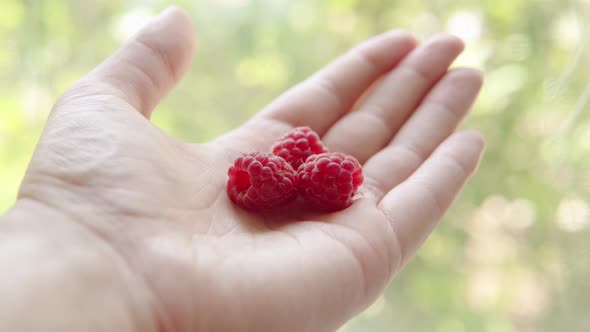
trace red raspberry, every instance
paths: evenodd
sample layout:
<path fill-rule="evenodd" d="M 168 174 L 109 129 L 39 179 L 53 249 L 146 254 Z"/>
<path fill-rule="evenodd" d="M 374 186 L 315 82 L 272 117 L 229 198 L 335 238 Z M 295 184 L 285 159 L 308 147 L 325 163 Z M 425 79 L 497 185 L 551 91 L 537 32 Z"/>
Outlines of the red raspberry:
<path fill-rule="evenodd" d="M 297 127 L 284 136 L 277 140 L 272 149 L 272 153 L 283 158 L 297 170 L 300 165 L 303 164 L 310 155 L 318 154 L 328 152 L 326 148 L 320 140 L 318 134 L 308 127 Z"/>
<path fill-rule="evenodd" d="M 270 153 L 264 153 L 252 152 L 254 153 L 244 154 L 237 158 L 228 171 L 229 178 L 227 184 L 227 192 L 231 200 L 237 205 L 246 209 L 253 210 L 261 210 L 271 208 L 285 203 L 297 197 L 297 175 L 295 171 L 285 160 Z"/>
<path fill-rule="evenodd" d="M 337 152 L 335 153 L 326 153 L 310 156 L 303 165 L 299 167 L 298 172 L 300 191 L 305 199 L 315 207 L 323 210 L 332 211 L 336 211 L 344 209 L 352 204 L 352 198 L 363 181 L 362 169 L 360 163 L 352 156 Z"/>

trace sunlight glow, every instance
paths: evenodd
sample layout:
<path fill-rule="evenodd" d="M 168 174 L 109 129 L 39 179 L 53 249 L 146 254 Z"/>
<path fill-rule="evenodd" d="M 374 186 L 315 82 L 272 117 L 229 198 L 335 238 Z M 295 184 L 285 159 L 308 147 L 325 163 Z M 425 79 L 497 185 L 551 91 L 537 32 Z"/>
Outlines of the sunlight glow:
<path fill-rule="evenodd" d="M 22 91 L 20 100 L 23 111 L 30 120 L 44 120 L 47 116 L 51 108 L 54 101 L 54 98 L 49 88 L 37 82 L 27 82 L 23 91 Z"/>
<path fill-rule="evenodd" d="M 510 312 L 515 316 L 521 319 L 533 319 L 543 313 L 549 303 L 549 295 L 547 289 L 533 271 L 523 271 L 514 272 L 514 277 L 510 284 L 512 286 L 508 296 L 510 299 Z"/>
<path fill-rule="evenodd" d="M 452 34 L 456 35 L 468 43 L 474 42 L 480 39 L 482 34 L 482 20 L 481 16 L 474 12 L 468 11 L 459 11 L 450 18 L 447 23 L 447 31 Z"/>
<path fill-rule="evenodd" d="M 125 13 L 121 16 L 115 20 L 112 30 L 113 35 L 120 41 L 126 40 L 134 34 L 144 25 L 154 17 L 154 13 L 152 10 L 145 8 L 135 8 Z"/>
<path fill-rule="evenodd" d="M 572 49 L 577 48 L 580 44 L 582 40 L 582 29 L 581 24 L 579 21 L 580 18 L 574 13 L 568 13 L 562 15 L 557 21 L 553 27 L 553 37 L 559 45 L 565 48 Z"/>
<path fill-rule="evenodd" d="M 468 288 L 468 299 L 469 303 L 474 309 L 483 310 L 487 309 L 496 304 L 499 299 L 501 288 L 501 282 L 497 272 L 490 270 L 481 270 L 476 272 L 470 277 Z"/>
<path fill-rule="evenodd" d="M 577 232 L 582 230 L 588 226 L 588 219 L 590 216 L 590 210 L 586 202 L 580 199 L 563 199 L 560 203 L 557 212 L 557 224 L 560 229 L 567 232 Z"/>

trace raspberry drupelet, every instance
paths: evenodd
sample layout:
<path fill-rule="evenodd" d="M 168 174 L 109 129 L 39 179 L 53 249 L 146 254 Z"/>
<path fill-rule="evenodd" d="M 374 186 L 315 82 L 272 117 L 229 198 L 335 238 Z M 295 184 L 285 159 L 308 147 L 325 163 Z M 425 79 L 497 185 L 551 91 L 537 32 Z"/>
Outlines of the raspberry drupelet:
<path fill-rule="evenodd" d="M 359 187 L 363 181 L 362 169 L 360 163 L 352 156 L 337 152 L 335 153 L 326 153 L 310 156 L 304 164 L 299 167 L 298 172 L 300 194 L 315 208 L 326 211 L 336 211 L 344 209 L 352 204 L 352 200 Z"/>
<path fill-rule="evenodd" d="M 298 127 L 276 141 L 272 149 L 273 154 L 283 158 L 296 170 L 297 170 L 300 165 L 303 164 L 310 155 L 318 154 L 328 152 L 328 151 L 316 133 L 308 127 Z"/>
<path fill-rule="evenodd" d="M 296 172 L 284 159 L 269 153 L 262 153 L 254 152 L 239 156 L 228 170 L 227 192 L 231 200 L 237 205 L 246 209 L 256 211 L 268 209 L 287 203 L 297 197 L 297 182 L 298 180 Z"/>

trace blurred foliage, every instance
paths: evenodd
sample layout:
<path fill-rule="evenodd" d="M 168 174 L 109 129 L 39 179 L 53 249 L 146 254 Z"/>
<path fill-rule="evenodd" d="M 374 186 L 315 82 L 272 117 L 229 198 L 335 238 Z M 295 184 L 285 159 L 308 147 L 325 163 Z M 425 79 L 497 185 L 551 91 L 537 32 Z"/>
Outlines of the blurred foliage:
<path fill-rule="evenodd" d="M 187 77 L 156 111 L 154 121 L 165 130 L 189 142 L 209 139 L 239 125 L 285 89 L 299 81 L 359 41 L 391 28 L 406 28 L 422 38 L 445 30 L 465 38 L 468 48 L 456 65 L 476 66 L 486 72 L 487 83 L 466 126 L 481 130 L 488 140 L 488 150 L 480 171 L 447 217 L 417 257 L 372 307 L 345 326 L 342 331 L 590 331 L 589 207 L 590 183 L 590 124 L 588 110 L 590 99 L 590 59 L 587 47 L 590 0 L 363 0 L 296 1 L 240 0 L 176 1 L 194 16 L 199 45 L 194 64 Z M 0 11 L 0 212 L 9 208 L 14 201 L 18 185 L 52 104 L 67 86 L 106 57 L 141 24 L 170 3 L 158 0 L 131 1 L 21 0 L 1 0 Z"/>

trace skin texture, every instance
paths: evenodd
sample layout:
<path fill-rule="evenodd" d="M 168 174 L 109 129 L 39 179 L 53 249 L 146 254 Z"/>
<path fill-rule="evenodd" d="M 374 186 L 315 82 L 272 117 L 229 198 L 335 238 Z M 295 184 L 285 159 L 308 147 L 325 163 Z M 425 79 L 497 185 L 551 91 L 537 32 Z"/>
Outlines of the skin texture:
<path fill-rule="evenodd" d="M 0 253 L 0 270 L 9 272 L 0 277 L 0 331 L 333 331 L 373 302 L 404 264 L 412 257 L 442 217 L 477 166 L 485 145 L 479 133 L 454 130 L 468 111 L 482 85 L 481 73 L 471 69 L 448 69 L 463 48 L 461 40 L 441 34 L 419 45 L 408 33 L 393 30 L 363 42 L 303 82 L 293 87 L 244 125 L 206 144 L 186 144 L 167 135 L 148 121 L 153 110 L 189 68 L 195 43 L 191 21 L 183 11 L 172 7 L 153 20 L 119 50 L 66 91 L 54 107 L 23 182 L 14 208 L 0 222 Z M 330 214 L 305 213 L 295 204 L 273 214 L 256 215 L 233 206 L 225 193 L 226 170 L 240 151 L 269 150 L 275 139 L 301 124 L 309 126 L 319 134 L 330 149 L 354 155 L 364 166 L 365 181 L 359 199 L 347 210 Z"/>

